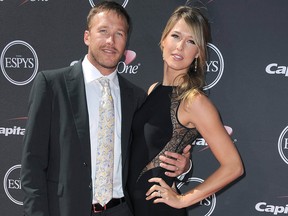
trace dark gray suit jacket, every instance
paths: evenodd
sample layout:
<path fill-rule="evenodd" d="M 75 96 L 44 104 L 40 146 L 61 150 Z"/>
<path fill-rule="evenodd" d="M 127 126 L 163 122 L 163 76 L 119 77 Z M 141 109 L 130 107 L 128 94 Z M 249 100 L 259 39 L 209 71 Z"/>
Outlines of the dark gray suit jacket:
<path fill-rule="evenodd" d="M 89 123 L 85 91 L 84 80 L 81 62 L 80 60 L 78 63 L 70 67 L 54 70 L 39 72 L 32 87 L 29 102 L 29 110 L 22 157 L 21 182 L 24 193 L 24 214 L 28 216 L 71 216 L 90 215 L 92 198 L 90 138 L 89 131 Z M 132 119 L 135 112 L 141 105 L 145 99 L 146 93 L 119 75 L 118 74 L 120 87 L 122 116 L 122 132 L 121 136 L 123 177 L 123 185 L 125 196 L 128 196 L 124 186 L 127 180 L 128 171 L 130 136 Z"/>

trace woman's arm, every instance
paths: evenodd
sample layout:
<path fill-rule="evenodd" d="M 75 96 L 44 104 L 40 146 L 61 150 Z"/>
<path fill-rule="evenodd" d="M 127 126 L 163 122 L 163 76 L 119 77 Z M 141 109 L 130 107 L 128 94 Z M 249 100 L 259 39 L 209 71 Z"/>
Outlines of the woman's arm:
<path fill-rule="evenodd" d="M 184 114 L 180 116 L 182 121 L 186 121 L 191 126 L 195 126 L 205 140 L 208 144 L 213 154 L 219 163 L 219 167 L 201 184 L 200 184 L 191 190 L 182 195 L 178 194 L 165 183 L 162 179 L 156 178 L 150 179 L 150 182 L 155 182 L 161 185 L 153 185 L 147 193 L 147 198 L 148 200 L 158 196 L 159 198 L 155 199 L 155 203 L 162 202 L 176 208 L 183 208 L 192 205 L 217 192 L 243 174 L 243 165 L 239 154 L 230 137 L 226 131 L 220 119 L 218 112 L 214 106 L 206 96 L 199 94 L 188 101 L 188 103 L 182 104 L 184 107 Z M 162 192 L 160 198 L 159 195 L 158 191 Z"/>

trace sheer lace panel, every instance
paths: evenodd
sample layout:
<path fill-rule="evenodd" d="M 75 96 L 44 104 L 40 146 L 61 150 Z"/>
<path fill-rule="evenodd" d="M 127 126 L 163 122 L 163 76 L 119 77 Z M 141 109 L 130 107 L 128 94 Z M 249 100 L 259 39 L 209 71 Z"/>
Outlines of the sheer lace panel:
<path fill-rule="evenodd" d="M 193 144 L 191 143 L 196 139 L 198 135 L 198 131 L 194 128 L 187 128 L 180 124 L 177 118 L 177 113 L 180 103 L 180 101 L 175 99 L 175 91 L 174 87 L 172 93 L 171 98 L 171 102 L 170 111 L 172 126 L 173 128 L 172 137 L 170 140 L 165 146 L 152 161 L 147 164 L 140 174 L 138 178 L 139 179 L 143 174 L 144 173 L 149 170 L 160 166 L 160 162 L 159 156 L 164 154 L 165 151 L 175 152 L 177 153 L 181 153 L 184 148 L 189 144 Z"/>

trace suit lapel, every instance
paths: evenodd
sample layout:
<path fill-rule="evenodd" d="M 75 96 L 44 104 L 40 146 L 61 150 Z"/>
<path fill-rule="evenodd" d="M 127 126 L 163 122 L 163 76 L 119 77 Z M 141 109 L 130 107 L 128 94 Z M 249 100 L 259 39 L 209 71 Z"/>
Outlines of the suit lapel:
<path fill-rule="evenodd" d="M 133 94 L 133 89 L 127 85 L 125 80 L 119 75 L 118 78 L 119 78 L 119 82 L 121 99 L 121 108 L 122 116 L 121 135 L 121 139 L 122 159 L 122 165 L 125 166 L 126 159 L 129 145 L 129 140 L 130 136 L 132 119 L 134 111 L 133 107 L 134 107 L 133 103 L 134 103 L 133 97 L 134 93 Z"/>
<path fill-rule="evenodd" d="M 91 160 L 89 156 L 89 161 L 87 161 L 87 155 L 90 156 L 90 142 L 89 123 L 88 112 L 86 98 L 84 79 L 82 68 L 82 61 L 80 61 L 74 65 L 71 70 L 68 71 L 65 75 L 66 84 L 67 88 L 68 96 L 70 100 L 71 109 L 73 114 L 73 117 L 79 139 L 81 145 L 80 146 L 82 150 L 84 161 L 90 164 Z"/>

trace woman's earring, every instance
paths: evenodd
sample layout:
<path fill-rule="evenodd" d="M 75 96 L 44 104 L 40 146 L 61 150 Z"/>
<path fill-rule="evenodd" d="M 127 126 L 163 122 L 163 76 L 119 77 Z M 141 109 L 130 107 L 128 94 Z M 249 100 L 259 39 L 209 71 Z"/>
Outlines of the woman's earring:
<path fill-rule="evenodd" d="M 197 62 L 198 58 L 195 59 L 194 67 L 194 71 L 197 72 Z"/>

